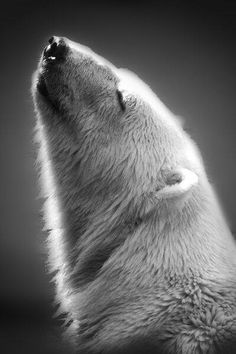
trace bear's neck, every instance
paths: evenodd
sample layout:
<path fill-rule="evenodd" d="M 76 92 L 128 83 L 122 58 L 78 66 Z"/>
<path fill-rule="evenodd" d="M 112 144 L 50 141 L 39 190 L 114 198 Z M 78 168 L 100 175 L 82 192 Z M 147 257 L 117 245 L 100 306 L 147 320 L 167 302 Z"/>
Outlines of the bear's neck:
<path fill-rule="evenodd" d="M 119 266 L 119 254 L 123 256 L 124 264 L 129 264 L 139 257 L 146 260 L 141 263 L 146 273 L 148 267 L 158 273 L 172 271 L 176 273 L 190 272 L 209 274 L 213 276 L 231 276 L 232 264 L 235 257 L 235 247 L 233 239 L 227 227 L 211 187 L 206 180 L 201 186 L 201 190 L 197 192 L 202 198 L 195 198 L 183 211 L 181 215 L 172 215 L 166 219 L 162 216 L 151 223 L 141 223 L 133 233 L 129 234 L 128 229 L 118 228 L 112 236 L 106 225 L 110 222 L 105 215 L 99 215 L 100 220 L 97 226 L 92 225 L 93 221 L 89 215 L 89 210 L 85 211 L 77 198 L 77 186 L 69 176 L 58 175 L 62 172 L 56 168 L 60 165 L 50 155 L 50 148 L 42 130 L 40 155 L 42 170 L 43 187 L 46 192 L 47 199 L 45 205 L 46 228 L 51 230 L 49 237 L 49 250 L 52 268 L 62 270 L 64 274 L 74 271 L 80 273 L 90 266 L 88 255 L 89 252 L 93 258 L 99 257 L 100 262 L 107 259 L 102 258 L 103 247 L 110 257 L 109 264 L 110 268 Z M 83 247 L 82 261 L 78 260 Z M 112 253 L 116 249 L 117 259 Z"/>

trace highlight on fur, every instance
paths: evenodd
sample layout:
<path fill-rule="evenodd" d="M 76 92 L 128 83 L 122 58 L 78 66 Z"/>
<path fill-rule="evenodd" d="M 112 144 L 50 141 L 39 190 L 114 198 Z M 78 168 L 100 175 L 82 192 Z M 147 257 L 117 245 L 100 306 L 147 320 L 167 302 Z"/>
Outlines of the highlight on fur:
<path fill-rule="evenodd" d="M 235 344 L 236 330 L 236 271 L 235 242 L 226 223 L 214 191 L 208 180 L 199 150 L 177 119 L 142 80 L 127 70 L 119 69 L 87 48 L 63 37 L 52 37 L 43 53 L 33 79 L 32 90 L 36 113 L 37 127 L 37 139 L 40 145 L 38 158 L 41 170 L 41 180 L 42 192 L 46 199 L 44 210 L 45 226 L 49 230 L 48 245 L 50 270 L 56 273 L 54 279 L 57 292 L 57 300 L 60 304 L 59 312 L 67 313 L 65 335 L 77 353 L 207 353 L 230 352 L 229 348 Z"/>

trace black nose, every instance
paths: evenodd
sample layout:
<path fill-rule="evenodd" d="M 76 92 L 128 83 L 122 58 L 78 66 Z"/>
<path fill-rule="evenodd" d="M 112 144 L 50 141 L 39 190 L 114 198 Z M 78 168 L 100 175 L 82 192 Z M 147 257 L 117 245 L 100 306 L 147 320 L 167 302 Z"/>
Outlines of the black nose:
<path fill-rule="evenodd" d="M 51 62 L 65 59 L 66 55 L 68 51 L 68 48 L 63 38 L 62 38 L 54 36 L 48 40 L 49 44 L 44 50 L 44 54 L 43 52 L 44 57 L 46 60 Z"/>

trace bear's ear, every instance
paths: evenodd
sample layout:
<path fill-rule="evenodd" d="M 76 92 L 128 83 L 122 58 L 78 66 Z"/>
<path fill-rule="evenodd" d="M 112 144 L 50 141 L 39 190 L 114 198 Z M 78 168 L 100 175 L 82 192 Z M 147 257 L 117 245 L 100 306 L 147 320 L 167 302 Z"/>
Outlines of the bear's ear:
<path fill-rule="evenodd" d="M 175 170 L 169 171 L 165 174 L 164 181 L 164 185 L 162 188 L 158 189 L 147 195 L 145 197 L 143 201 L 140 216 L 141 218 L 159 206 L 165 201 L 171 206 L 179 208 L 183 205 L 183 202 L 189 197 L 189 193 L 192 189 L 198 182 L 198 176 L 193 172 L 188 169 L 184 168 L 179 168 Z"/>
<path fill-rule="evenodd" d="M 198 181 L 198 176 L 193 172 L 188 169 L 184 168 L 179 168 L 179 169 L 172 171 L 170 171 L 167 175 L 165 179 L 165 186 L 161 189 L 155 192 L 159 200 L 160 198 L 165 199 L 172 199 L 174 198 L 181 199 L 186 197 L 188 193 L 192 188 L 192 187 L 196 185 Z"/>

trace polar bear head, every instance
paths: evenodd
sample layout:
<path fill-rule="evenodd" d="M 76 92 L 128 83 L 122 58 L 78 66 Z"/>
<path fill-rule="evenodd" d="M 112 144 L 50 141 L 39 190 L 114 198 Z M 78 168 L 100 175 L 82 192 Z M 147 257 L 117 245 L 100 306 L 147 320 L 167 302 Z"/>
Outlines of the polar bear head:
<path fill-rule="evenodd" d="M 171 197 L 183 197 L 196 183 L 200 167 L 198 154 L 195 147 L 183 130 L 181 125 L 175 117 L 137 76 L 127 70 L 119 69 L 87 48 L 64 38 L 52 37 L 44 51 L 34 80 L 33 91 L 37 109 L 47 132 L 48 139 L 50 143 L 50 153 L 61 185 L 70 184 L 66 188 L 68 195 L 70 190 L 84 189 L 83 197 L 86 201 L 87 209 L 101 203 L 119 197 L 123 193 L 127 193 L 126 204 L 133 200 L 141 208 L 148 209 L 159 200 Z"/>

